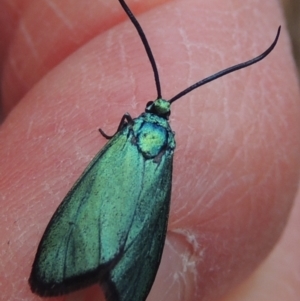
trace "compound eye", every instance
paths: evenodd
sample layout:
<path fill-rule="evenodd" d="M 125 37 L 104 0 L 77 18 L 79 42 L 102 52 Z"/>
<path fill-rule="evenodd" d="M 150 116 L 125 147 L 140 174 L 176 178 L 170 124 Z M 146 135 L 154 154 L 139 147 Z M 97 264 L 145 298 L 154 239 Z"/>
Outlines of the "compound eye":
<path fill-rule="evenodd" d="M 153 110 L 153 103 L 155 102 L 151 101 L 148 101 L 147 105 L 146 103 L 146 107 L 145 111 L 148 112 L 152 112 Z"/>

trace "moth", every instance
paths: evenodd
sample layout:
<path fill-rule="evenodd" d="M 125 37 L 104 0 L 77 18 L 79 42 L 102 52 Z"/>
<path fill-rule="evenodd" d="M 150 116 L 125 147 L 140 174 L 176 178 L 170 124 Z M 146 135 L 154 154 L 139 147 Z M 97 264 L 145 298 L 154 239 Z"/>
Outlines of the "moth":
<path fill-rule="evenodd" d="M 29 282 L 32 292 L 42 296 L 59 296 L 98 283 L 104 290 L 107 301 L 141 301 L 146 300 L 155 278 L 160 263 L 166 235 L 171 195 L 173 157 L 175 149 L 175 137 L 168 120 L 172 103 L 193 90 L 227 74 L 249 66 L 265 58 L 274 48 L 278 40 L 280 32 L 279 28 L 275 39 L 268 49 L 259 56 L 221 71 L 198 82 L 179 93 L 169 100 L 162 99 L 158 70 L 146 36 L 136 18 L 123 0 L 118 0 L 138 32 L 150 61 L 154 74 L 157 92 L 157 99 L 146 104 L 145 112 L 135 119 L 125 113 L 114 136 L 109 136 L 100 130 L 101 134 L 110 141 L 100 150 L 68 193 L 52 217 L 39 244 L 30 275 Z"/>

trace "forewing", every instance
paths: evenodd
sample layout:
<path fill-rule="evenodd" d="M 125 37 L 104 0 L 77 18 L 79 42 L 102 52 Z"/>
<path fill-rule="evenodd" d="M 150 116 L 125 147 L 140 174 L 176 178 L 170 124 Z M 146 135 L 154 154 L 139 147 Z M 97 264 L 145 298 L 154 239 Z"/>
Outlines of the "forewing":
<path fill-rule="evenodd" d="M 159 266 L 164 245 L 167 226 L 170 202 L 173 154 L 164 154 L 159 164 L 152 160 L 147 160 L 144 165 L 141 194 L 137 203 L 132 223 L 122 255 L 116 266 L 110 271 L 110 277 L 106 279 L 104 286 L 106 293 L 106 297 L 108 301 L 142 301 L 146 299 L 154 281 Z"/>
<path fill-rule="evenodd" d="M 137 203 L 140 197 L 143 178 L 144 159 L 139 153 L 137 149 L 128 139 L 127 130 L 125 129 L 115 136 L 94 159 L 67 195 L 51 219 L 39 245 L 29 281 L 33 291 L 43 296 L 53 296 L 62 294 L 99 282 L 100 277 L 106 278 L 106 274 L 115 264 L 128 239 L 128 232 L 131 231 L 133 221 L 135 218 Z"/>

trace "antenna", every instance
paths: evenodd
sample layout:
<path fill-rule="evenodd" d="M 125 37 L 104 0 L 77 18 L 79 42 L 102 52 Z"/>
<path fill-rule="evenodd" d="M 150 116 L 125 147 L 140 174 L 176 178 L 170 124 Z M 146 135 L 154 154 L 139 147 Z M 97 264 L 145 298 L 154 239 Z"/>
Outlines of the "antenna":
<path fill-rule="evenodd" d="M 197 82 L 179 93 L 170 99 L 169 102 L 171 104 L 183 96 L 187 94 L 197 88 L 217 79 L 232 72 L 245 68 L 249 66 L 258 62 L 266 57 L 274 48 L 277 44 L 281 29 L 281 26 L 279 26 L 276 36 L 273 42 L 263 53 L 256 57 L 247 61 L 230 67 L 220 71 L 212 75 Z M 162 98 L 161 89 L 158 71 L 154 58 L 153 54 L 150 47 L 142 28 L 133 14 L 127 5 L 123 0 L 119 0 L 120 3 L 124 10 L 135 27 L 141 39 L 147 54 L 153 70 L 155 81 L 157 93 L 157 99 Z"/>
<path fill-rule="evenodd" d="M 172 103 L 183 96 L 195 89 L 205 84 L 215 80 L 225 75 L 238 70 L 249 66 L 258 62 L 263 59 L 273 50 L 277 43 L 280 34 L 281 26 L 279 26 L 275 39 L 269 48 L 266 50 L 260 55 L 252 59 L 247 61 L 230 67 L 220 71 L 196 83 L 179 93 L 169 100 L 170 103 Z"/>
<path fill-rule="evenodd" d="M 157 93 L 157 99 L 158 99 L 162 98 L 161 93 L 161 89 L 158 71 L 151 49 L 142 28 L 137 20 L 127 5 L 124 1 L 125 0 L 119 0 L 120 3 L 124 10 L 135 27 L 141 39 L 147 54 L 153 70 L 155 81 Z"/>

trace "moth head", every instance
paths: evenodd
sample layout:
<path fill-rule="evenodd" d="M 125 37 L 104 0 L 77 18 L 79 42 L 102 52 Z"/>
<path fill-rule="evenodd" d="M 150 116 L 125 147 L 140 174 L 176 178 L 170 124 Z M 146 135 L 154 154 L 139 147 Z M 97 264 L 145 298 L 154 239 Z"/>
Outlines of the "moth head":
<path fill-rule="evenodd" d="M 170 110 L 170 106 L 171 106 L 170 102 L 165 100 L 161 98 L 159 98 L 154 101 L 150 101 L 147 103 L 145 111 L 148 113 L 151 113 L 163 118 L 168 119 L 170 115 L 171 111 Z"/>

